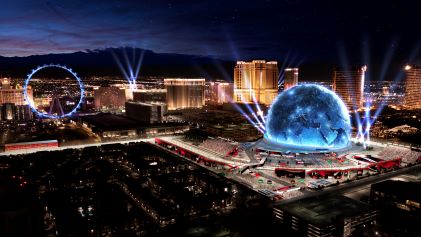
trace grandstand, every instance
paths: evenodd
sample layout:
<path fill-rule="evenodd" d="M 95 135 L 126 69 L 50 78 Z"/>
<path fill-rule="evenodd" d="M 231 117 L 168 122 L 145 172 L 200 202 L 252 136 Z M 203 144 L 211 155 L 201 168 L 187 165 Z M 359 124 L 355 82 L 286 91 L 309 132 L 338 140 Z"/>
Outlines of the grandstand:
<path fill-rule="evenodd" d="M 416 162 L 421 160 L 421 153 L 420 151 L 412 150 L 408 148 L 398 147 L 395 146 L 391 147 L 387 147 L 383 149 L 382 150 L 382 151 L 378 153 L 378 156 L 384 159 L 402 158 L 402 162 L 411 164 L 416 163 Z"/>
<path fill-rule="evenodd" d="M 310 168 L 333 167 L 345 167 L 350 165 L 350 161 L 342 157 L 338 157 L 336 153 L 327 153 L 323 154 L 317 153 L 310 153 L 306 154 L 296 154 L 292 157 L 281 155 L 281 156 L 270 154 L 267 155 L 267 159 L 265 165 L 266 166 L 277 167 Z"/>
<path fill-rule="evenodd" d="M 209 138 L 199 145 L 200 147 L 205 149 L 210 150 L 223 156 L 235 155 L 238 154 L 238 143 L 231 142 L 221 138 Z"/>
<path fill-rule="evenodd" d="M 342 182 L 355 179 L 362 176 L 378 174 L 394 170 L 421 161 L 421 150 L 413 148 L 374 142 L 370 144 L 372 148 L 366 149 L 354 142 L 349 148 L 339 151 L 305 151 L 280 148 L 276 150 L 265 146 L 260 146 L 259 142 L 251 143 L 239 143 L 221 138 L 208 138 L 201 141 L 194 141 L 177 137 L 155 138 L 155 143 L 168 149 L 188 159 L 216 170 L 227 169 L 226 176 L 271 198 L 287 199 L 303 195 L 302 190 L 283 190 L 287 186 L 292 185 L 296 188 L 322 188 Z M 257 175 L 262 172 L 266 175 Z"/>

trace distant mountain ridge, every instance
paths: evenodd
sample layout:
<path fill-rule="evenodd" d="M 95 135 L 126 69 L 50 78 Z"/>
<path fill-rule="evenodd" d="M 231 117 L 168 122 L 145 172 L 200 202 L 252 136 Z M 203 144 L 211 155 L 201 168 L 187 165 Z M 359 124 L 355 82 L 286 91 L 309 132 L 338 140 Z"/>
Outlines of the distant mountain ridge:
<path fill-rule="evenodd" d="M 52 63 L 59 64 L 63 64 L 75 70 L 81 77 L 98 76 L 123 76 L 113 56 L 113 52 L 119 56 L 120 60 L 123 60 L 123 49 L 127 52 L 129 60 L 133 55 L 133 48 L 107 48 L 105 49 L 88 50 L 71 53 L 50 54 L 21 57 L 8 57 L 0 56 L 0 77 L 24 77 L 33 69 L 40 65 Z M 225 60 L 210 56 L 180 54 L 166 53 L 157 53 L 153 51 L 139 48 L 135 48 L 135 54 L 138 58 L 142 51 L 144 55 L 139 77 L 168 77 L 205 78 L 208 80 L 220 79 L 232 82 L 234 67 L 236 63 L 234 60 Z M 331 79 L 333 64 L 325 62 L 323 63 L 315 63 L 307 62 L 301 65 L 284 65 L 291 67 L 300 67 L 299 81 L 326 81 Z M 278 60 L 280 71 L 284 62 Z M 241 59 L 246 61 L 253 60 L 249 58 Z M 257 57 L 253 59 L 264 59 Z"/>
<path fill-rule="evenodd" d="M 24 57 L 8 57 L 0 56 L 0 76 L 23 77 L 32 69 L 40 65 L 52 63 L 66 65 L 77 71 L 79 75 L 83 77 L 92 76 L 121 76 L 122 74 L 117 65 L 112 55 L 113 52 L 118 55 L 121 60 L 123 60 L 122 52 L 125 50 L 131 60 L 133 50 L 138 57 L 142 51 L 144 54 L 143 61 L 139 76 L 176 77 L 204 77 L 209 80 L 218 79 L 232 80 L 232 74 L 235 63 L 234 61 L 223 60 L 209 56 L 205 56 L 163 53 L 156 53 L 150 50 L 126 48 L 106 48 L 108 49 L 89 50 L 70 53 L 56 54 L 36 55 Z"/>

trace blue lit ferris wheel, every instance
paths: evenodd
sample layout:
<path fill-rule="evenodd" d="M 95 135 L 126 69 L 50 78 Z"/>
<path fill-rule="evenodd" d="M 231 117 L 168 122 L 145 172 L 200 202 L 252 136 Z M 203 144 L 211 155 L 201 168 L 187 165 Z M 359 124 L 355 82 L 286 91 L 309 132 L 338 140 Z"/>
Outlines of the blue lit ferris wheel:
<path fill-rule="evenodd" d="M 37 114 L 39 117 L 57 119 L 69 117 L 79 109 L 83 101 L 84 97 L 84 86 L 82 80 L 78 77 L 77 73 L 72 70 L 72 69 L 60 64 L 46 64 L 48 65 L 43 65 L 36 68 L 31 71 L 27 76 L 24 83 L 24 97 L 33 112 Z M 77 104 L 73 108 L 70 112 L 64 113 L 59 102 L 57 98 L 53 99 L 52 104 L 56 103 L 60 107 L 61 113 L 57 114 L 52 114 L 52 109 L 48 112 L 40 112 L 36 107 L 33 101 L 29 98 L 27 89 L 30 81 L 35 73 L 46 68 L 59 68 L 64 70 L 70 73 L 76 80 L 79 86 L 80 96 Z"/>

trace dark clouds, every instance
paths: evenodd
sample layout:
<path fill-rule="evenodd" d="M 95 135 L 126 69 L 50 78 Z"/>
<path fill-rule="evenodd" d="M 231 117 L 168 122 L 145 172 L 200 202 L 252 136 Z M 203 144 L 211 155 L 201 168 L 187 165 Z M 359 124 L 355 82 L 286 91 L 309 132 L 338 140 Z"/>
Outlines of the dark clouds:
<path fill-rule="evenodd" d="M 20 0 L 3 2 L 0 11 L 0 55 L 9 56 L 70 52 L 89 49 L 125 46 L 143 47 L 159 52 L 208 55 L 234 59 L 241 58 L 266 58 L 283 59 L 289 54 L 299 60 L 335 60 L 339 45 L 343 45 L 350 55 L 361 56 L 361 49 L 367 44 L 375 57 L 381 57 L 390 46 L 393 39 L 400 38 L 395 54 L 405 57 L 419 42 L 421 34 L 417 27 L 421 19 L 421 8 L 416 1 L 374 1 L 323 1 L 283 0 L 265 1 L 261 0 L 217 1 L 180 0 L 174 1 L 145 1 L 57 0 L 44 1 Z"/>

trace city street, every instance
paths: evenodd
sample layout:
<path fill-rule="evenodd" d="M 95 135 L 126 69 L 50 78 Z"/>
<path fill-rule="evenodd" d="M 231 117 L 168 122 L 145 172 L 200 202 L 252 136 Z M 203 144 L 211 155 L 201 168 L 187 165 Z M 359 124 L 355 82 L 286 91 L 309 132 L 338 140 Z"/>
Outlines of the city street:
<path fill-rule="evenodd" d="M 293 202 L 300 199 L 331 194 L 345 194 L 366 189 L 370 185 L 376 183 L 393 178 L 398 176 L 416 171 L 421 171 L 421 165 L 418 165 L 410 167 L 404 168 L 386 173 L 367 177 L 352 181 L 348 183 L 343 183 L 336 186 L 331 186 L 319 191 L 310 191 L 306 190 L 304 195 L 298 197 L 285 200 L 281 200 L 277 203 L 286 203 Z M 271 205 L 277 205 L 275 202 Z"/>

